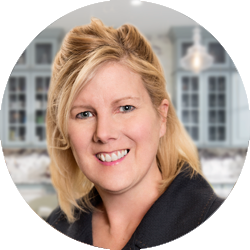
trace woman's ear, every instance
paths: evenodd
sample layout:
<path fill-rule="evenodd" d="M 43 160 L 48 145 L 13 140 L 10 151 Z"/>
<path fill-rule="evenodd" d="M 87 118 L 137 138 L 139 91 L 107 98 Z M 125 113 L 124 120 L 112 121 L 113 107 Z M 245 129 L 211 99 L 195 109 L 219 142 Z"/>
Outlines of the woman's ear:
<path fill-rule="evenodd" d="M 167 99 L 164 99 L 161 103 L 159 107 L 158 106 L 158 110 L 160 114 L 160 135 L 159 133 L 160 139 L 166 132 L 167 115 L 168 114 L 169 102 Z"/>

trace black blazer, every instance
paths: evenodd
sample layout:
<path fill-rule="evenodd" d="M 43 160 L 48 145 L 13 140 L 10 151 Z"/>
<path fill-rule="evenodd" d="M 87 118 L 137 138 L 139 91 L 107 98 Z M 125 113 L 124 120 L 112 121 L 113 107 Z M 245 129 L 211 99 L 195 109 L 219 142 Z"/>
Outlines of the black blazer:
<path fill-rule="evenodd" d="M 156 246 L 169 242 L 182 236 L 189 232 L 201 224 L 217 210 L 224 200 L 218 197 L 205 179 L 201 176 L 197 175 L 191 179 L 186 172 L 181 172 L 173 181 L 167 189 L 152 206 L 146 214 L 130 239 L 122 250 L 134 250 Z M 82 213 L 78 211 L 79 219 L 72 224 L 68 223 L 65 216 L 58 206 L 57 210 L 54 210 L 47 220 L 48 223 L 56 229 L 70 237 L 81 242 L 93 245 L 92 234 L 92 213 Z M 98 194 L 94 200 L 93 204 L 98 204 L 100 197 Z"/>

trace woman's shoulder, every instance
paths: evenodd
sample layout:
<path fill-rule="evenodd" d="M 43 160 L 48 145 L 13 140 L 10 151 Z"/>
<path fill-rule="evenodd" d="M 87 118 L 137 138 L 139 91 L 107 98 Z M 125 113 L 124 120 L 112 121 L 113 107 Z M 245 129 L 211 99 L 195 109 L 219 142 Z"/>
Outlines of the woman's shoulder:
<path fill-rule="evenodd" d="M 52 226 L 56 224 L 57 222 L 58 224 L 59 219 L 62 220 L 64 216 L 64 219 L 66 219 L 66 217 L 62 210 L 61 209 L 59 205 L 58 207 L 54 209 L 47 219 L 46 222 Z"/>
<path fill-rule="evenodd" d="M 47 219 L 46 222 L 52 226 L 54 228 L 63 233 L 65 233 L 67 232 L 69 227 L 70 227 L 70 223 L 69 223 L 65 214 L 60 207 L 59 205 L 56 209 L 54 209 Z"/>
<path fill-rule="evenodd" d="M 218 198 L 217 194 L 213 202 L 207 211 L 205 218 L 204 216 L 204 221 L 210 217 L 222 204 L 225 200 L 223 198 L 219 197 Z"/>
<path fill-rule="evenodd" d="M 92 216 L 92 209 L 87 206 L 85 199 L 86 196 L 84 196 L 76 201 L 79 207 L 74 207 L 74 214 L 75 222 L 82 219 L 86 219 L 86 217 Z M 59 205 L 58 207 L 54 209 L 47 219 L 46 222 L 51 225 L 51 226 L 56 227 L 56 225 L 63 223 L 69 225 L 73 224 L 68 222 L 66 214 L 63 211 Z M 88 195 L 88 199 L 95 208 L 100 201 L 100 197 L 98 193 L 95 188 L 92 188 Z"/>
<path fill-rule="evenodd" d="M 190 219 L 193 215 L 195 217 L 199 217 L 199 222 L 196 223 L 199 224 L 203 222 L 217 210 L 224 201 L 224 199 L 220 198 L 214 191 L 212 187 L 206 179 L 199 173 L 191 174 L 190 168 L 187 167 L 182 171 L 178 174 L 169 186 L 156 203 L 159 203 L 161 208 L 168 207 L 168 212 L 173 211 L 174 215 L 177 215 L 177 211 L 179 212 L 178 215 L 183 214 L 188 214 Z"/>
<path fill-rule="evenodd" d="M 180 172 L 173 182 L 169 187 L 169 193 L 178 192 L 180 199 L 177 200 L 182 204 L 186 203 L 190 206 L 195 206 L 202 210 L 200 222 L 201 223 L 203 222 L 209 217 L 221 206 L 224 201 L 224 199 L 218 196 L 209 182 L 205 178 L 202 174 L 196 173 L 193 175 L 190 174 L 190 168 L 186 168 L 181 172 Z"/>
<path fill-rule="evenodd" d="M 92 217 L 93 209 L 86 206 L 85 196 L 76 201 L 78 202 L 79 208 L 74 208 L 74 222 L 69 222 L 66 215 L 60 206 L 53 210 L 47 219 L 46 222 L 54 228 L 64 234 L 74 239 L 88 244 L 92 244 Z M 89 200 L 94 208 L 101 200 L 99 195 L 95 188 L 93 188 L 88 195 Z"/>
<path fill-rule="evenodd" d="M 83 212 L 79 210 L 75 211 L 77 219 L 74 222 L 70 223 L 67 219 L 66 215 L 65 214 L 60 207 L 57 207 L 50 215 L 47 219 L 46 222 L 52 226 L 54 228 L 64 234 L 74 239 L 85 243 L 92 244 L 92 227 L 91 223 L 92 217 L 92 213 L 89 211 Z"/>
<path fill-rule="evenodd" d="M 136 235 L 137 239 L 140 239 L 139 247 L 150 247 L 162 244 L 176 239 L 184 235 L 200 225 L 218 209 L 224 200 L 218 197 L 210 185 L 203 176 L 197 173 L 191 177 L 189 170 L 184 170 L 178 174 L 169 186 L 153 205 L 143 219 L 137 230 Z M 153 231 L 152 228 L 158 229 Z"/>

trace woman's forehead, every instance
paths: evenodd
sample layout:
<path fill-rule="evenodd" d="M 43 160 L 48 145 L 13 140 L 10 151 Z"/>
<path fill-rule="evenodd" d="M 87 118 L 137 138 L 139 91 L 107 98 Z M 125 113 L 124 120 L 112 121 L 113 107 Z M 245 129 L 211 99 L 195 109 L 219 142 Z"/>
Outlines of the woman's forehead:
<path fill-rule="evenodd" d="M 120 99 L 130 98 L 135 100 L 144 99 L 147 92 L 145 88 L 140 75 L 133 72 L 123 65 L 118 63 L 108 63 L 99 68 L 96 72 L 93 78 L 86 84 L 82 88 L 80 92 L 75 101 L 96 101 L 100 100 L 113 101 Z"/>

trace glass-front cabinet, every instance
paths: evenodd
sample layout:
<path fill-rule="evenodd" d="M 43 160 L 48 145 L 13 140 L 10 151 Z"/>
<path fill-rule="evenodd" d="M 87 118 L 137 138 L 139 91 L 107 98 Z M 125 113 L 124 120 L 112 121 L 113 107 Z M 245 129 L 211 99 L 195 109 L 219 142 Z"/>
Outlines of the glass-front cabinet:
<path fill-rule="evenodd" d="M 15 146 L 28 144 L 33 145 L 46 145 L 46 130 L 45 121 L 47 105 L 47 95 L 50 82 L 50 72 L 37 72 L 30 75 L 26 73 L 15 73 L 10 76 L 4 96 L 4 104 L 5 110 L 3 119 L 6 133 L 4 133 L 4 144 L 8 146 Z"/>
<path fill-rule="evenodd" d="M 229 104 L 230 94 L 230 85 L 228 73 L 210 72 L 205 74 L 204 79 L 205 90 L 204 93 L 204 102 L 205 118 L 204 116 L 205 126 L 204 124 L 206 138 L 205 139 L 205 144 L 218 146 L 227 145 L 229 142 L 229 133 L 230 129 L 229 124 L 230 126 L 229 120 L 230 108 Z"/>
<path fill-rule="evenodd" d="M 34 40 L 31 44 L 32 59 L 31 62 L 34 68 L 37 69 L 45 69 L 50 70 L 50 67 L 53 61 L 54 57 L 56 53 L 57 46 L 56 45 L 56 41 L 52 40 L 48 38 L 46 39 L 39 38 L 39 39 Z"/>
<path fill-rule="evenodd" d="M 186 72 L 182 72 L 178 74 L 177 105 L 177 112 L 179 117 L 187 131 L 197 146 L 214 145 L 219 146 L 227 144 L 229 141 L 229 129 L 228 120 L 230 105 L 229 107 L 230 85 L 228 73 L 209 72 L 201 76 Z"/>
<path fill-rule="evenodd" d="M 201 80 L 199 76 L 191 75 L 193 74 L 184 73 L 183 74 L 179 74 L 178 79 L 178 92 L 180 93 L 178 96 L 178 104 L 177 102 L 178 110 L 177 108 L 179 118 L 183 122 L 184 126 L 191 137 L 196 143 L 196 144 L 200 144 L 202 135 L 202 128 L 201 123 L 203 114 L 200 112 L 201 108 L 201 102 L 200 98 L 202 89 L 201 88 Z"/>
<path fill-rule="evenodd" d="M 5 133 L 3 134 L 5 143 L 8 145 L 21 145 L 30 141 L 30 137 L 28 133 L 29 129 L 27 124 L 28 124 L 27 120 L 30 113 L 30 103 L 27 90 L 29 86 L 30 82 L 30 75 L 24 72 L 16 73 L 14 72 L 10 77 L 5 91 L 3 105 L 5 109 L 3 120 L 4 121 Z"/>
<path fill-rule="evenodd" d="M 63 35 L 62 30 L 56 29 L 48 29 L 39 34 L 24 51 L 19 58 L 9 78 L 4 95 L 4 99 L 1 111 L 1 136 L 2 146 L 5 148 L 26 147 L 24 148 L 33 147 L 46 147 L 46 128 L 45 121 L 47 105 L 47 95 L 50 83 L 51 72 L 51 68 L 53 61 L 62 39 Z"/>
<path fill-rule="evenodd" d="M 212 38 L 206 38 L 204 42 L 205 47 L 206 45 L 207 51 L 212 57 L 213 57 L 214 61 L 212 66 L 211 69 L 223 69 L 227 68 L 227 70 L 230 66 L 230 61 L 231 61 L 230 57 L 223 47 L 216 39 Z"/>
<path fill-rule="evenodd" d="M 34 73 L 32 76 L 32 82 L 34 83 L 32 87 L 32 101 L 34 104 L 33 113 L 33 119 L 32 124 L 34 125 L 32 129 L 33 129 L 33 133 L 35 136 L 34 141 L 39 144 L 41 144 L 45 143 L 46 139 L 46 130 L 45 123 L 47 104 L 47 95 L 49 87 L 50 81 L 50 74 L 41 72 L 42 73 Z"/>
<path fill-rule="evenodd" d="M 209 54 L 213 57 L 214 61 L 210 68 L 197 74 L 183 69 L 180 64 L 181 58 L 186 55 L 189 47 L 193 45 L 192 39 L 194 27 L 175 27 L 170 30 L 169 37 L 172 42 L 174 65 L 174 70 L 173 74 L 175 94 L 173 98 L 179 118 L 195 143 L 199 148 L 206 147 L 238 147 L 246 148 L 250 137 L 250 129 L 245 125 L 250 123 L 250 115 L 248 103 L 243 84 L 237 71 L 230 57 L 221 44 L 207 31 L 200 27 L 201 31 L 201 42 Z"/>
<path fill-rule="evenodd" d="M 22 69 L 20 70 L 24 69 L 24 70 L 29 68 L 30 64 L 31 57 L 30 52 L 30 50 L 29 49 L 25 49 L 21 55 L 18 59 L 15 66 L 14 70 Z"/>

